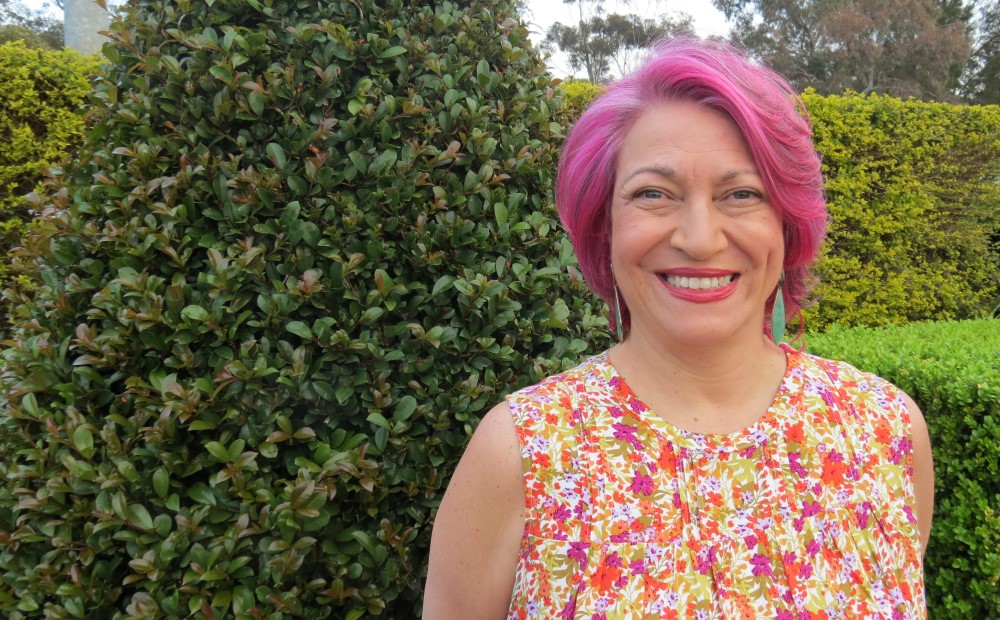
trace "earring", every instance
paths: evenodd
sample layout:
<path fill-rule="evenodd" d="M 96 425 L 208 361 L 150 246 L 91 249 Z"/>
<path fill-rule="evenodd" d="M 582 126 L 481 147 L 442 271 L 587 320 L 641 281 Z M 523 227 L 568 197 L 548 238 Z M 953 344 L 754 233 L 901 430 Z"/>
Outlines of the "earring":
<path fill-rule="evenodd" d="M 615 314 L 616 331 L 618 340 L 620 343 L 624 340 L 621 310 L 620 305 L 619 295 L 616 282 L 614 285 L 615 306 L 614 310 Z"/>
<path fill-rule="evenodd" d="M 775 344 L 780 344 L 784 337 L 786 323 L 785 308 L 783 296 L 784 272 L 782 273 L 775 296 L 772 308 L 771 325 L 771 335 Z"/>
<path fill-rule="evenodd" d="M 621 308 L 616 277 L 614 273 L 613 265 L 609 263 L 609 265 L 612 275 L 614 298 L 614 315 L 616 327 L 616 331 L 618 342 L 623 342 L 624 338 L 622 320 Z"/>

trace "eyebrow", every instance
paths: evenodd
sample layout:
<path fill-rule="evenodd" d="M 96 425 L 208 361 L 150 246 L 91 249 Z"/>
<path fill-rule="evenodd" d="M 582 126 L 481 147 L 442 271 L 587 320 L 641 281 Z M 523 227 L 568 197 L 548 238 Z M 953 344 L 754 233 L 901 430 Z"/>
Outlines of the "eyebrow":
<path fill-rule="evenodd" d="M 645 173 L 652 173 L 665 178 L 670 179 L 676 175 L 676 171 L 670 167 L 652 166 L 648 166 L 637 169 L 622 181 L 627 182 L 636 176 Z M 745 174 L 751 175 L 759 177 L 759 173 L 756 168 L 752 168 L 736 169 L 730 170 L 724 173 L 721 178 L 721 182 L 726 182 Z"/>

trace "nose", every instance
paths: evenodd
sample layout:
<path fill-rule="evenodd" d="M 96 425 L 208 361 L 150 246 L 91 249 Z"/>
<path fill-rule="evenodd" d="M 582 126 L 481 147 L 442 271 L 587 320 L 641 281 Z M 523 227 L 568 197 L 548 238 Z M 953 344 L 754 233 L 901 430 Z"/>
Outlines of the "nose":
<path fill-rule="evenodd" d="M 674 214 L 676 227 L 670 239 L 670 245 L 696 260 L 706 260 L 727 247 L 728 241 L 724 228 L 725 216 L 719 213 L 710 197 L 693 196 L 685 202 L 682 208 Z"/>

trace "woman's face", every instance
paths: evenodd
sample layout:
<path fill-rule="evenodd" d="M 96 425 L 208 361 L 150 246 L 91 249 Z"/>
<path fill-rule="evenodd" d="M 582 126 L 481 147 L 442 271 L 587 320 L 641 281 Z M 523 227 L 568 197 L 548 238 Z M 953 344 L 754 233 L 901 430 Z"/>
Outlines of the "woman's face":
<path fill-rule="evenodd" d="M 710 344 L 738 334 L 761 333 L 766 302 L 778 284 L 784 257 L 781 220 L 771 205 L 753 159 L 737 125 L 721 112 L 689 102 L 664 102 L 646 111 L 629 131 L 618 158 L 612 210 L 612 265 L 621 295 L 631 312 L 631 337 L 691 345 Z"/>

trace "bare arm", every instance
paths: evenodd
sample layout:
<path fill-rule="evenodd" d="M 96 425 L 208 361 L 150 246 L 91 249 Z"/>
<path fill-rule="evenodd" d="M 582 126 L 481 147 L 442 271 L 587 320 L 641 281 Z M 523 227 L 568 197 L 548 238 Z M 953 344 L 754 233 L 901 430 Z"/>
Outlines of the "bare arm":
<path fill-rule="evenodd" d="M 524 525 L 524 489 L 520 452 L 508 404 L 500 403 L 486 415 L 475 432 L 448 486 L 434 523 L 427 580 L 424 594 L 423 619 L 430 620 L 503 619 L 507 614 L 513 588 L 517 558 Z"/>
<path fill-rule="evenodd" d="M 908 409 L 911 419 L 912 439 L 914 446 L 913 460 L 914 474 L 913 480 L 916 504 L 916 516 L 920 533 L 922 550 L 926 552 L 927 545 L 930 537 L 934 503 L 934 471 L 930 440 L 925 420 L 919 408 L 913 400 L 904 393 L 903 397 Z"/>

